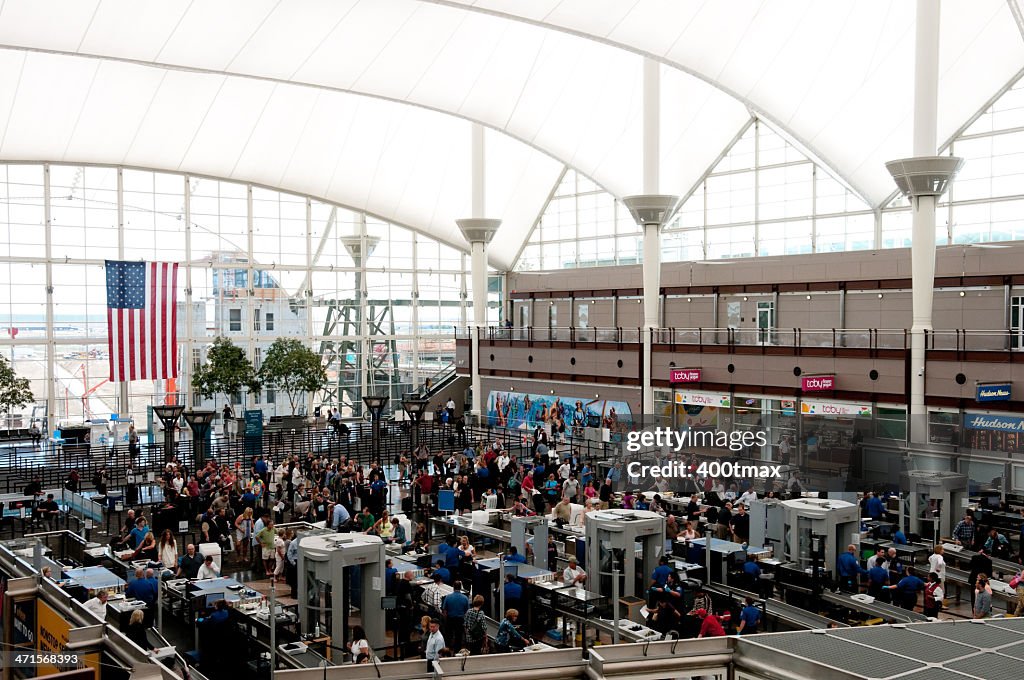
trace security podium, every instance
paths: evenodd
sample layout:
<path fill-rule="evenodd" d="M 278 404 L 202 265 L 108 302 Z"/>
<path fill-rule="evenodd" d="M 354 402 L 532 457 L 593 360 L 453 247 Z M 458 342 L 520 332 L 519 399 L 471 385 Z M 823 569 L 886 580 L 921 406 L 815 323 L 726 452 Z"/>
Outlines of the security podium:
<path fill-rule="evenodd" d="M 587 589 L 608 597 L 615 595 L 622 597 L 632 596 L 646 598 L 647 581 L 664 553 L 665 541 L 665 518 L 654 512 L 638 510 L 614 509 L 587 513 L 585 523 L 586 547 L 588 578 Z M 612 580 L 615 571 L 620 574 L 618 593 L 613 593 Z"/>
<path fill-rule="evenodd" d="M 968 493 L 967 475 L 947 471 L 909 470 L 901 475 L 901 487 L 905 494 L 903 508 L 905 525 L 909 533 L 917 534 L 930 541 L 937 541 L 942 537 L 950 537 L 957 521 Z"/>
<path fill-rule="evenodd" d="M 357 533 L 330 533 L 325 534 L 304 535 L 300 538 L 298 559 L 299 613 L 302 634 L 312 634 L 319 620 L 319 613 L 329 607 L 331 643 L 334 647 L 347 648 L 349 641 L 349 618 L 350 604 L 354 604 L 358 609 L 370 648 L 385 647 L 385 612 L 381 603 L 384 595 L 385 559 L 384 544 L 380 537 Z"/>

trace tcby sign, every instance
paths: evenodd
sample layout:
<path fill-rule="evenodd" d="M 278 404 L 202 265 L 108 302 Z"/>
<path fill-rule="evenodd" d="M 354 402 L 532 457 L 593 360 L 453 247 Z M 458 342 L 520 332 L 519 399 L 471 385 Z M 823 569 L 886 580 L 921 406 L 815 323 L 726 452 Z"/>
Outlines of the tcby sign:
<path fill-rule="evenodd" d="M 670 369 L 670 382 L 675 383 L 682 383 L 701 382 L 701 369 Z"/>
<path fill-rule="evenodd" d="M 805 376 L 801 378 L 801 389 L 806 392 L 825 391 L 835 390 L 835 375 L 819 375 L 817 376 Z"/>

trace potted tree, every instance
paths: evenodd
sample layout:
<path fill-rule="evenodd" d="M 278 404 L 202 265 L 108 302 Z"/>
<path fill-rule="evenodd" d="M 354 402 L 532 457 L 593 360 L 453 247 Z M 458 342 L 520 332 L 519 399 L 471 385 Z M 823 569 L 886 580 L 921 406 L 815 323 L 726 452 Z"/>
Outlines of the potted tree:
<path fill-rule="evenodd" d="M 194 371 L 191 382 L 194 390 L 204 398 L 210 398 L 217 394 L 224 394 L 230 401 L 231 395 L 240 394 L 243 388 L 249 393 L 260 391 L 261 384 L 256 371 L 242 348 L 238 347 L 229 338 L 217 337 L 207 353 L 207 362 Z"/>
<path fill-rule="evenodd" d="M 4 429 L 15 429 L 15 420 L 10 413 L 13 409 L 21 408 L 34 401 L 29 379 L 17 377 L 13 367 L 6 357 L 0 354 L 0 411 L 4 416 L 4 420 L 7 427 Z"/>
<path fill-rule="evenodd" d="M 291 338 L 279 338 L 273 342 L 266 354 L 259 371 L 259 379 L 264 383 L 284 392 L 288 397 L 292 418 L 284 420 L 283 426 L 287 428 L 297 428 L 302 426 L 301 419 L 295 419 L 295 412 L 298 405 L 306 395 L 323 389 L 327 381 L 327 374 L 321 357 L 297 339 Z"/>

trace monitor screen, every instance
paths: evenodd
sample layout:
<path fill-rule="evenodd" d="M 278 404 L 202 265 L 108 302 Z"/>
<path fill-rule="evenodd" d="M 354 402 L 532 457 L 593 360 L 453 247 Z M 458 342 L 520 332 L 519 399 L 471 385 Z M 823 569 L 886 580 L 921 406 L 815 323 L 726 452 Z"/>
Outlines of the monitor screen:
<path fill-rule="evenodd" d="M 879 540 L 888 540 L 891 538 L 894 531 L 894 526 L 890 524 L 880 524 L 875 527 L 875 538 Z"/>
<path fill-rule="evenodd" d="M 741 567 L 745 564 L 747 557 L 747 551 L 736 551 L 731 554 L 730 558 L 731 564 L 733 568 L 737 568 Z"/>
<path fill-rule="evenodd" d="M 216 593 L 209 593 L 205 595 L 204 609 L 213 610 L 217 601 L 224 599 L 225 595 L 221 591 Z"/>

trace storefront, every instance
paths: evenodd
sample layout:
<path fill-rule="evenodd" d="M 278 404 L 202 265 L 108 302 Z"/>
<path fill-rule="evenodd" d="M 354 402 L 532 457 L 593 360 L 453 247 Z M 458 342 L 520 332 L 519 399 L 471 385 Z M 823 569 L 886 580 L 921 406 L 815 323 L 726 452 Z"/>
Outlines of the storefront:
<path fill-rule="evenodd" d="M 872 421 L 875 409 L 871 403 L 859 402 L 814 400 L 806 399 L 800 402 L 800 443 L 803 455 L 801 459 L 810 464 L 845 467 L 858 463 L 852 453 L 867 434 L 872 432 Z"/>
<path fill-rule="evenodd" d="M 964 416 L 961 449 L 1010 453 L 1024 453 L 1024 416 L 1017 414 L 985 412 L 965 412 Z"/>
<path fill-rule="evenodd" d="M 748 395 L 736 394 L 733 401 L 734 410 L 733 421 L 733 428 L 756 433 L 762 431 L 766 433 L 767 444 L 759 450 L 761 460 L 781 460 L 782 449 L 792 448 L 797 440 L 798 429 L 796 400 L 765 397 L 761 395 Z"/>

